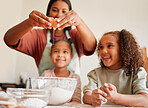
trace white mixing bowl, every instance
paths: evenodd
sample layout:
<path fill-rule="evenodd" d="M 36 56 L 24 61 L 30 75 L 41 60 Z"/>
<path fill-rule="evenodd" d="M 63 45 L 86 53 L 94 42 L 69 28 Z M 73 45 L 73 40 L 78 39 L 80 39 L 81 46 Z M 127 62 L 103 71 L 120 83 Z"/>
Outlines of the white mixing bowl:
<path fill-rule="evenodd" d="M 77 79 L 73 78 L 69 78 L 57 77 L 41 77 L 37 78 L 31 78 L 30 81 L 31 83 L 30 84 L 31 88 L 36 89 L 47 89 L 49 92 L 49 99 L 48 104 L 52 105 L 56 105 L 63 104 L 71 100 L 72 97 L 76 87 L 77 83 Z"/>

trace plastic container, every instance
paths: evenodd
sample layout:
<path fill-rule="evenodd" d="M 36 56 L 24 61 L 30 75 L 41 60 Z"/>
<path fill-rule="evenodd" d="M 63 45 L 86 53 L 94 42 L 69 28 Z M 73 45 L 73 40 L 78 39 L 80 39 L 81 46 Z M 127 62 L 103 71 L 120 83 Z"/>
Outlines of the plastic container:
<path fill-rule="evenodd" d="M 18 107 L 33 108 L 41 108 L 47 106 L 48 102 L 49 99 L 47 98 L 49 97 L 48 94 L 49 96 L 48 90 L 40 89 L 32 89 L 16 88 L 7 88 L 7 93 L 11 98 L 15 98 L 17 101 L 17 105 Z"/>

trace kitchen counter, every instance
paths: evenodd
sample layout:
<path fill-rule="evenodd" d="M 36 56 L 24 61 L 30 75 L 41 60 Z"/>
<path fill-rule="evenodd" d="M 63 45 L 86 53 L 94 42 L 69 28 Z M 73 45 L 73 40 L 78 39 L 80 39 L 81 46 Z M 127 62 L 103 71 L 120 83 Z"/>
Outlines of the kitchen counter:
<path fill-rule="evenodd" d="M 90 105 L 85 104 L 71 103 L 66 103 L 66 104 L 55 106 L 53 106 L 49 105 L 44 108 L 96 108 L 98 107 L 94 107 Z M 104 107 L 109 108 L 109 107 L 112 108 L 128 108 L 128 107 L 126 107 L 118 105 L 104 105 L 100 107 L 106 108 Z M 133 108 L 134 107 L 130 107 L 129 108 Z"/>

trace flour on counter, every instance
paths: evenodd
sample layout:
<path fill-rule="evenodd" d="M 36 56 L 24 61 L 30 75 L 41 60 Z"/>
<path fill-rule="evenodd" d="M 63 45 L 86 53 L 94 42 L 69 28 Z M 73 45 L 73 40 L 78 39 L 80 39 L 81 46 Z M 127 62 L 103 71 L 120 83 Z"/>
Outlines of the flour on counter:
<path fill-rule="evenodd" d="M 53 87 L 55 88 L 51 88 L 50 91 L 49 104 L 56 105 L 65 103 L 69 101 L 72 97 L 74 90 L 72 91 L 67 90 L 57 87 Z"/>
<path fill-rule="evenodd" d="M 47 105 L 47 103 L 41 99 L 35 98 L 27 98 L 29 99 L 25 99 L 25 100 L 20 102 L 18 105 L 18 106 L 23 107 L 28 107 L 41 108 Z"/>

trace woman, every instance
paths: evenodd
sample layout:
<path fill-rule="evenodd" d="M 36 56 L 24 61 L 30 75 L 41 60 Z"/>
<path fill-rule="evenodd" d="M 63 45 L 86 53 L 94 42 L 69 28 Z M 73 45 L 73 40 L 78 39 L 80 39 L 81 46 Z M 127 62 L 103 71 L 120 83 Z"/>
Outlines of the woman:
<path fill-rule="evenodd" d="M 4 38 L 5 43 L 10 47 L 33 57 L 39 70 L 39 74 L 41 75 L 43 71 L 49 69 L 53 69 L 54 67 L 50 58 L 49 54 L 52 43 L 50 40 L 71 39 L 72 39 L 73 43 L 72 47 L 73 45 L 74 56 L 71 62 L 68 67 L 68 69 L 75 73 L 79 74 L 79 60 L 82 55 L 90 55 L 94 53 L 96 46 L 96 38 L 87 26 L 74 10 L 72 10 L 71 4 L 69 0 L 51 0 L 48 5 L 47 14 L 45 15 L 35 10 L 30 13 L 29 18 L 28 18 L 22 22 L 8 30 L 5 35 Z M 58 23 L 56 24 L 56 28 L 55 32 L 52 28 L 54 23 Z M 45 28 L 43 29 L 33 29 L 33 27 L 37 27 L 35 26 Z M 76 27 L 75 29 L 71 29 L 71 25 Z"/>

